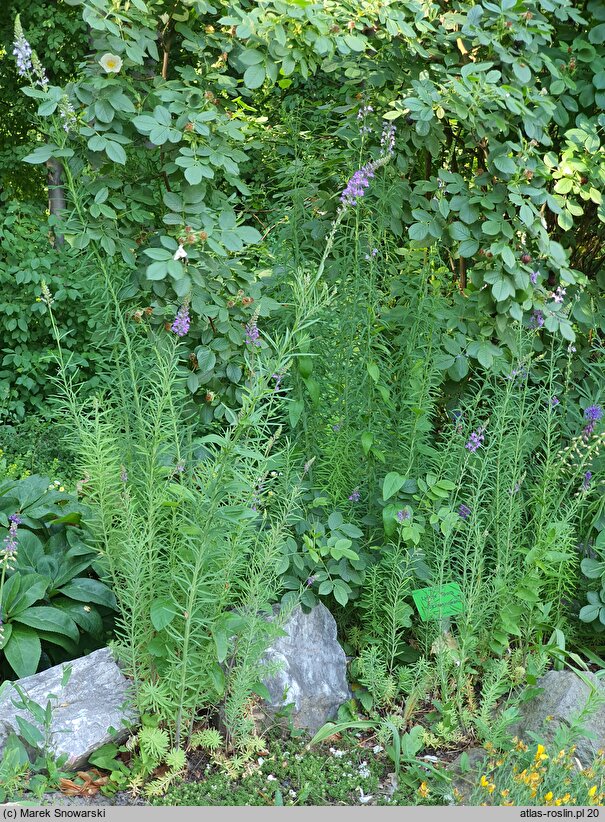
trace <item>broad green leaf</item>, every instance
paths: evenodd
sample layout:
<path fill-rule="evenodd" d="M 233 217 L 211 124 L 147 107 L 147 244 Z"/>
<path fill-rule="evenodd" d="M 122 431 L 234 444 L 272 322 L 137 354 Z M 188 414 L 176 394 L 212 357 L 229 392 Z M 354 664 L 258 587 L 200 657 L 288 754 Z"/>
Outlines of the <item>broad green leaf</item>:
<path fill-rule="evenodd" d="M 32 629 L 26 626 L 14 624 L 10 638 L 3 650 L 7 660 L 19 678 L 30 676 L 36 673 L 41 655 L 41 644 L 37 633 Z"/>
<path fill-rule="evenodd" d="M 397 493 L 405 483 L 405 478 L 396 472 L 389 472 L 386 476 L 383 482 L 383 501 L 386 501 Z"/>
<path fill-rule="evenodd" d="M 110 159 L 119 164 L 124 165 L 127 159 L 126 154 L 122 146 L 118 142 L 111 140 L 107 140 L 105 147 L 105 152 Z"/>
<path fill-rule="evenodd" d="M 88 603 L 90 602 L 106 606 L 112 608 L 116 608 L 116 600 L 112 591 L 103 583 L 97 580 L 86 578 L 77 578 L 61 588 L 60 593 L 72 599 Z"/>
<path fill-rule="evenodd" d="M 67 614 L 60 610 L 50 606 L 34 606 L 22 611 L 17 615 L 13 617 L 13 621 L 41 630 L 64 634 L 75 641 L 79 639 L 79 632 L 76 624 Z"/>
<path fill-rule="evenodd" d="M 252 89 L 256 89 L 261 87 L 265 80 L 266 74 L 264 66 L 259 64 L 255 64 L 248 67 L 244 73 L 243 80 L 247 88 Z"/>

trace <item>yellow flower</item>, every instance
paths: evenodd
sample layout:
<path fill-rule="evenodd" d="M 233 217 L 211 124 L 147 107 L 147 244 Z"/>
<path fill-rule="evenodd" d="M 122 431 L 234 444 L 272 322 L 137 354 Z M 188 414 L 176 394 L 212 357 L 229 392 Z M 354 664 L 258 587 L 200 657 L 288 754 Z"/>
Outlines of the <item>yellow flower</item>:
<path fill-rule="evenodd" d="M 106 53 L 100 58 L 99 63 L 106 73 L 117 73 L 122 69 L 123 62 L 120 56 L 109 53 Z"/>
<path fill-rule="evenodd" d="M 520 740 L 516 737 L 515 736 L 513 740 L 515 743 L 515 748 L 517 751 L 521 751 L 523 752 L 527 751 L 527 745 L 521 740 Z"/>
<path fill-rule="evenodd" d="M 544 796 L 545 801 L 547 802 L 551 802 L 554 796 L 552 791 L 548 791 Z"/>
<path fill-rule="evenodd" d="M 598 786 L 594 785 L 589 789 L 588 794 L 588 796 L 592 799 L 595 795 L 597 791 L 597 787 Z"/>
<path fill-rule="evenodd" d="M 480 781 L 480 785 L 490 793 L 494 793 L 493 792 L 495 788 L 495 784 L 489 781 L 485 775 L 482 775 Z"/>
<path fill-rule="evenodd" d="M 541 744 L 538 744 L 535 759 L 536 762 L 543 761 L 549 758 L 545 751 L 545 747 Z"/>
<path fill-rule="evenodd" d="M 430 792 L 427 784 L 424 780 L 418 789 L 418 792 L 420 796 L 424 798 L 428 797 L 428 796 Z"/>

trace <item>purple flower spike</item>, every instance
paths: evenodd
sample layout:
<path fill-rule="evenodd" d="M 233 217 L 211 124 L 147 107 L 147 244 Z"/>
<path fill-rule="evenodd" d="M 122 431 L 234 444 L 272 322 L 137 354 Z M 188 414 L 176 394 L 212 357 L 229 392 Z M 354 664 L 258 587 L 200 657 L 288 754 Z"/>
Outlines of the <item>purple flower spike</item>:
<path fill-rule="evenodd" d="M 32 50 L 24 34 L 18 17 L 15 26 L 15 37 L 13 53 L 16 59 L 17 69 L 20 76 L 24 76 L 32 70 Z"/>
<path fill-rule="evenodd" d="M 246 333 L 246 337 L 245 341 L 247 345 L 250 345 L 258 348 L 261 344 L 260 338 L 259 340 L 260 333 L 255 320 L 253 320 L 247 324 L 245 328 Z"/>
<path fill-rule="evenodd" d="M 185 336 L 189 332 L 190 326 L 189 306 L 187 304 L 183 304 L 179 309 L 170 330 L 178 336 L 181 337 Z"/>
<path fill-rule="evenodd" d="M 544 315 L 542 311 L 535 309 L 529 321 L 529 327 L 535 329 L 543 327 L 545 322 Z"/>
<path fill-rule="evenodd" d="M 399 522 L 402 522 L 406 520 L 410 519 L 410 513 L 408 510 L 404 509 L 403 510 L 399 510 L 396 515 L 397 518 Z"/>
<path fill-rule="evenodd" d="M 535 285 L 536 284 L 538 279 L 539 273 L 538 271 L 532 271 L 530 275 L 530 280 L 533 285 Z"/>
<path fill-rule="evenodd" d="M 472 432 L 470 436 L 469 440 L 464 447 L 472 453 L 476 452 L 478 448 L 482 446 L 484 440 L 484 436 L 482 432 L 482 429 L 478 429 L 476 432 Z"/>
<path fill-rule="evenodd" d="M 358 489 L 356 488 L 351 494 L 348 498 L 350 502 L 351 501 L 354 502 L 358 502 L 360 499 L 360 493 Z"/>
<path fill-rule="evenodd" d="M 465 520 L 469 517 L 471 513 L 471 509 L 466 505 L 462 503 L 459 507 L 458 512 L 459 516 L 464 520 Z"/>
<path fill-rule="evenodd" d="M 586 471 L 584 475 L 582 486 L 582 490 L 587 491 L 589 487 L 592 477 L 592 472 L 588 471 Z"/>
<path fill-rule="evenodd" d="M 603 416 L 603 410 L 600 406 L 596 405 L 589 405 L 584 411 L 584 419 L 588 422 L 596 422 L 600 420 Z"/>
<path fill-rule="evenodd" d="M 372 163 L 368 163 L 353 174 L 341 195 L 341 201 L 344 206 L 355 206 L 360 198 L 364 196 L 366 190 L 370 184 L 370 179 L 374 177 L 374 168 Z"/>

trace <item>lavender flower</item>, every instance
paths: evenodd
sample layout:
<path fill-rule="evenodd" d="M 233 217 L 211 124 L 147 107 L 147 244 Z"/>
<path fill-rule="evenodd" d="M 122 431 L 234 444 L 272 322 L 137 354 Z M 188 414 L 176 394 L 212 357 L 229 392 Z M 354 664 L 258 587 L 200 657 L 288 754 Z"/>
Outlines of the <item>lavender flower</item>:
<path fill-rule="evenodd" d="M 461 504 L 458 509 L 458 513 L 460 517 L 464 520 L 465 520 L 469 517 L 471 513 L 471 509 L 466 505 L 465 504 Z"/>
<path fill-rule="evenodd" d="M 554 302 L 559 304 L 563 303 L 566 293 L 566 289 L 564 289 L 559 286 L 553 294 L 553 298 Z"/>
<path fill-rule="evenodd" d="M 373 112 L 374 110 L 372 106 L 370 105 L 364 105 L 359 111 L 357 115 L 357 119 L 361 120 L 366 118 L 368 114 Z"/>
<path fill-rule="evenodd" d="M 373 163 L 368 163 L 353 174 L 341 195 L 341 202 L 345 207 L 357 205 L 358 200 L 365 195 L 365 190 L 370 186 L 370 179 L 374 177 L 375 168 Z"/>
<path fill-rule="evenodd" d="M 259 338 L 260 332 L 257 326 L 256 318 L 254 318 L 245 326 L 246 336 L 245 343 L 249 345 L 256 347 L 260 346 L 261 342 Z"/>
<path fill-rule="evenodd" d="M 584 475 L 582 486 L 582 490 L 587 491 L 589 487 L 592 477 L 592 472 L 588 471 L 586 471 Z"/>
<path fill-rule="evenodd" d="M 381 138 L 380 144 L 384 152 L 388 155 L 392 155 L 394 151 L 396 128 L 393 123 L 384 126 Z"/>
<path fill-rule="evenodd" d="M 584 411 L 584 418 L 587 422 L 583 430 L 583 437 L 586 441 L 592 434 L 598 421 L 600 421 L 603 415 L 603 409 L 597 405 L 589 405 Z"/>
<path fill-rule="evenodd" d="M 28 42 L 25 37 L 21 24 L 19 16 L 17 16 L 15 22 L 15 36 L 13 54 L 16 57 L 17 69 L 20 76 L 26 76 L 32 69 L 32 50 Z"/>
<path fill-rule="evenodd" d="M 534 310 L 533 314 L 529 321 L 529 327 L 534 329 L 543 327 L 545 321 L 543 312 L 539 310 Z"/>
<path fill-rule="evenodd" d="M 399 522 L 402 522 L 409 519 L 411 515 L 409 510 L 405 509 L 402 509 L 397 512 L 396 516 Z"/>
<path fill-rule="evenodd" d="M 480 427 L 476 432 L 472 432 L 470 436 L 469 440 L 464 447 L 472 453 L 476 452 L 481 445 L 482 445 L 484 440 L 484 436 Z"/>
<path fill-rule="evenodd" d="M 4 540 L 4 547 L 3 549 L 5 556 L 15 553 L 18 545 L 17 532 L 18 527 L 21 523 L 21 519 L 16 513 L 8 517 L 10 523 L 8 535 Z"/>
<path fill-rule="evenodd" d="M 348 498 L 350 502 L 351 501 L 354 502 L 358 502 L 360 499 L 360 493 L 358 489 L 357 488 L 353 490 L 353 491 Z"/>
<path fill-rule="evenodd" d="M 553 396 L 550 401 L 550 404 L 553 408 L 560 404 L 560 401 L 556 395 L 553 395 Z"/>
<path fill-rule="evenodd" d="M 600 420 L 603 416 L 603 410 L 600 406 L 596 405 L 589 405 L 584 411 L 584 419 L 588 422 L 596 422 Z"/>
<path fill-rule="evenodd" d="M 189 332 L 190 326 L 190 322 L 189 307 L 187 303 L 184 303 L 179 309 L 170 330 L 179 337 L 184 337 Z"/>
<path fill-rule="evenodd" d="M 530 280 L 533 285 L 535 285 L 536 284 L 538 279 L 539 273 L 538 271 L 532 271 L 530 275 Z"/>
<path fill-rule="evenodd" d="M 278 373 L 273 373 L 272 378 L 275 382 L 274 388 L 274 392 L 278 392 L 280 389 L 281 384 L 283 377 L 283 375 Z"/>
<path fill-rule="evenodd" d="M 316 576 L 311 576 L 307 578 L 305 583 L 306 587 L 310 587 L 315 581 L 316 580 Z"/>

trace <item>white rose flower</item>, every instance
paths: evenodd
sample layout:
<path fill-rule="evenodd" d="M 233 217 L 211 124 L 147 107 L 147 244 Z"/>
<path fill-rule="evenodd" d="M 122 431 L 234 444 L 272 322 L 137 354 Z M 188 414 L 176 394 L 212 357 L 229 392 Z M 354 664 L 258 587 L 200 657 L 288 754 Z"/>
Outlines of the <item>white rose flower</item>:
<path fill-rule="evenodd" d="M 110 53 L 106 53 L 100 58 L 99 63 L 106 73 L 117 73 L 122 69 L 123 62 L 121 57 Z"/>

